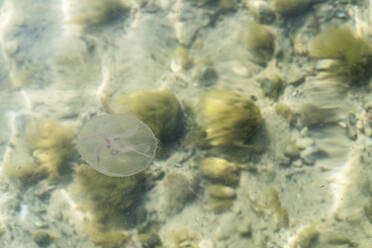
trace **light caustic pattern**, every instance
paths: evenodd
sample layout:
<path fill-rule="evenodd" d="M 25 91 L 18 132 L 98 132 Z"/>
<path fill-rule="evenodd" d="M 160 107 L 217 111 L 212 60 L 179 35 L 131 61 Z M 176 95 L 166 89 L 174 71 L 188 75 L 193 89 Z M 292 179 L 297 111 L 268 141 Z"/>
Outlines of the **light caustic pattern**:
<path fill-rule="evenodd" d="M 98 171 L 106 175 L 116 177 L 121 177 L 133 175 L 147 168 L 151 163 L 155 156 L 157 145 L 157 141 L 151 129 L 145 124 L 132 115 L 126 114 L 109 114 L 95 117 L 86 123 L 80 131 L 77 141 L 77 148 L 83 159 Z"/>

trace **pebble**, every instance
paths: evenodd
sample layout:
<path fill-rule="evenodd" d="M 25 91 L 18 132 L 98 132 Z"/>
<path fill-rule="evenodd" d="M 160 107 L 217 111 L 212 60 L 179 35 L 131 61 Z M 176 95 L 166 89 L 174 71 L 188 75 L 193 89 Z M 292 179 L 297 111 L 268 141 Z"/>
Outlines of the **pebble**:
<path fill-rule="evenodd" d="M 219 185 L 211 185 L 213 186 L 209 186 L 207 190 L 208 194 L 212 197 L 222 199 L 230 199 L 236 197 L 236 194 L 235 189 L 232 188 L 227 186 Z"/>
<path fill-rule="evenodd" d="M 268 3 L 262 0 L 247 0 L 246 3 L 247 8 L 253 13 L 260 23 L 266 24 L 270 24 L 274 22 L 275 20 L 275 14 L 269 6 Z"/>
<path fill-rule="evenodd" d="M 303 161 L 301 159 L 297 159 L 292 162 L 292 166 L 299 167 L 303 165 Z"/>
<path fill-rule="evenodd" d="M 284 153 L 287 156 L 291 158 L 297 158 L 300 154 L 300 152 L 295 143 L 296 142 L 290 141 L 289 141 L 286 146 Z"/>
<path fill-rule="evenodd" d="M 247 77 L 251 75 L 252 73 L 251 69 L 250 71 L 247 65 L 240 61 L 234 61 L 234 62 L 231 69 L 232 69 L 232 72 L 238 76 Z"/>
<path fill-rule="evenodd" d="M 296 140 L 296 146 L 297 148 L 302 150 L 314 144 L 314 140 L 308 137 L 303 137 L 305 138 L 300 138 Z"/>
<path fill-rule="evenodd" d="M 282 166 L 288 166 L 290 164 L 291 160 L 290 158 L 283 155 L 279 156 L 277 160 L 279 165 Z"/>
<path fill-rule="evenodd" d="M 358 120 L 356 124 L 356 126 L 358 130 L 362 130 L 363 128 L 363 124 L 362 120 Z"/>
<path fill-rule="evenodd" d="M 200 241 L 199 244 L 199 248 L 214 248 L 215 246 L 212 240 L 206 239 L 204 239 Z"/>
<path fill-rule="evenodd" d="M 305 154 L 307 155 L 303 155 L 302 158 L 305 164 L 309 165 L 313 165 L 316 161 L 316 158 L 311 154 Z"/>
<path fill-rule="evenodd" d="M 348 14 L 346 12 L 342 11 L 338 11 L 335 13 L 335 17 L 341 19 L 347 19 L 348 18 Z"/>
<path fill-rule="evenodd" d="M 243 236 L 247 236 L 251 235 L 252 230 L 250 221 L 246 220 L 243 220 L 238 223 L 236 228 L 239 233 Z"/>
<path fill-rule="evenodd" d="M 301 158 L 302 158 L 304 163 L 308 165 L 312 165 L 316 162 L 317 158 L 320 158 L 326 156 L 326 153 L 322 150 L 316 147 L 310 147 L 306 149 L 301 153 Z"/>
<path fill-rule="evenodd" d="M 356 139 L 358 135 L 357 128 L 354 126 L 348 125 L 347 128 L 347 134 L 350 139 L 354 140 Z"/>
<path fill-rule="evenodd" d="M 335 60 L 331 59 L 321 59 L 316 63 L 316 67 L 315 65 L 316 70 L 321 71 L 325 71 L 330 69 L 331 67 L 335 62 Z"/>
<path fill-rule="evenodd" d="M 10 41 L 12 42 L 7 42 L 5 45 L 5 50 L 8 55 L 13 55 L 17 53 L 19 49 L 19 46 L 17 42 L 15 41 Z"/>
<path fill-rule="evenodd" d="M 294 75 L 288 79 L 288 84 L 291 84 L 296 86 L 302 84 L 304 81 L 305 83 L 306 78 L 305 75 L 297 74 L 298 75 Z"/>
<path fill-rule="evenodd" d="M 368 126 L 367 125 L 364 129 L 364 132 L 366 136 L 371 137 L 372 135 L 372 129 Z"/>
<path fill-rule="evenodd" d="M 303 137 L 307 136 L 309 132 L 307 127 L 305 127 L 300 131 L 300 135 Z"/>

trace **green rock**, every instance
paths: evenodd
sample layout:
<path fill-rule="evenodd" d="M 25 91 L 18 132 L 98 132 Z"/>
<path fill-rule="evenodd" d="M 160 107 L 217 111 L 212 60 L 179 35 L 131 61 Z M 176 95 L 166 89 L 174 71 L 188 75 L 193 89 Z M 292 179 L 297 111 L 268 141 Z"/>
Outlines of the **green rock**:
<path fill-rule="evenodd" d="M 338 77 L 348 82 L 353 83 L 368 79 L 372 74 L 372 46 L 368 40 L 362 37 L 349 28 L 345 27 L 331 27 L 326 29 L 314 38 L 310 44 L 309 50 L 312 57 L 323 59 L 325 58 L 334 59 L 336 63 L 333 64 L 329 70 L 330 76 Z"/>

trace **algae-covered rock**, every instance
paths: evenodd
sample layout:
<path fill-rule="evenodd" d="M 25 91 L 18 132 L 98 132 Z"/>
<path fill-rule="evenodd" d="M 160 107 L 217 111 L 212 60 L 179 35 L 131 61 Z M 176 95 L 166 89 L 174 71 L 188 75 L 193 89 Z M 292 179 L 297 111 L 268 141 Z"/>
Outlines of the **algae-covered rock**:
<path fill-rule="evenodd" d="M 19 180 L 23 185 L 24 186 L 29 186 L 37 183 L 41 180 L 48 178 L 50 174 L 47 168 L 46 167 L 31 163 L 21 163 L 17 164 L 9 163 L 5 163 L 4 166 L 4 170 L 8 176 L 13 177 Z"/>
<path fill-rule="evenodd" d="M 32 233 L 32 237 L 35 243 L 36 243 L 40 246 L 46 246 L 53 242 L 54 239 L 58 236 L 54 233 L 48 230 L 44 229 L 38 229 Z"/>
<path fill-rule="evenodd" d="M 199 60 L 195 62 L 192 72 L 192 78 L 196 81 L 199 86 L 204 87 L 209 87 L 215 85 L 219 77 L 218 74 L 215 69 L 213 63 L 210 59 L 205 58 Z"/>
<path fill-rule="evenodd" d="M 149 234 L 141 234 L 139 238 L 143 247 L 144 248 L 161 248 L 162 246 L 162 242 L 158 234 L 156 233 L 153 233 Z"/>
<path fill-rule="evenodd" d="M 234 0 L 219 0 L 219 10 L 221 11 L 225 11 L 234 10 L 236 6 L 236 4 Z"/>
<path fill-rule="evenodd" d="M 222 185 L 219 185 L 215 184 L 217 185 L 212 185 L 207 188 L 208 195 L 214 198 L 221 199 L 232 199 L 236 197 L 236 190 L 231 187 L 226 186 Z"/>
<path fill-rule="evenodd" d="M 206 133 L 206 138 L 211 146 L 233 146 L 244 147 L 248 140 L 262 123 L 263 121 L 259 108 L 252 100 L 244 98 L 240 94 L 223 90 L 214 90 L 207 92 L 202 96 L 198 106 L 200 119 L 200 124 Z"/>
<path fill-rule="evenodd" d="M 170 235 L 174 246 L 171 247 L 184 247 L 195 248 L 199 248 L 199 246 L 200 236 L 196 233 L 190 229 L 185 227 L 174 229 Z"/>
<path fill-rule="evenodd" d="M 365 204 L 363 210 L 364 208 L 364 211 L 365 215 L 371 224 L 372 224 L 372 199 L 371 199 L 366 203 Z"/>
<path fill-rule="evenodd" d="M 107 223 L 122 218 L 125 211 L 129 209 L 134 203 L 140 197 L 144 187 L 144 180 L 145 178 L 144 173 L 139 173 L 133 176 L 120 178 L 107 176 L 100 173 L 94 169 L 86 165 L 80 165 L 75 168 L 76 176 L 75 174 L 74 190 L 79 194 L 85 196 L 82 200 L 81 204 L 87 208 L 92 214 L 98 223 Z"/>
<path fill-rule="evenodd" d="M 87 26 L 94 26 L 103 25 L 121 15 L 128 8 L 123 1 L 119 0 L 104 0 L 106 1 L 98 0 L 90 0 L 88 1 L 70 1 L 68 11 L 69 9 L 69 17 L 68 21 L 72 23 Z"/>
<path fill-rule="evenodd" d="M 289 244 L 289 248 L 309 248 L 314 247 L 313 245 L 315 244 L 318 239 L 319 235 L 320 234 L 316 224 L 314 223 L 313 223 L 302 228 L 298 231 L 296 236 L 293 238 Z"/>
<path fill-rule="evenodd" d="M 216 214 L 220 214 L 227 211 L 228 210 L 230 210 L 233 205 L 233 201 L 230 199 L 217 199 L 213 200 L 210 200 L 208 203 L 208 208 Z"/>
<path fill-rule="evenodd" d="M 289 157 L 289 158 L 294 159 L 298 158 L 300 155 L 300 151 L 298 147 L 297 146 L 295 141 L 291 139 L 290 139 L 285 142 L 285 147 L 284 154 Z"/>
<path fill-rule="evenodd" d="M 182 134 L 183 126 L 183 112 L 180 104 L 176 96 L 171 91 L 138 91 L 129 95 L 121 95 L 114 98 L 110 108 L 110 111 L 117 114 L 120 113 L 128 113 L 135 116 L 151 128 L 157 138 L 164 142 L 174 140 Z"/>
<path fill-rule="evenodd" d="M 300 120 L 303 125 L 311 127 L 318 125 L 329 123 L 335 123 L 339 118 L 338 113 L 338 109 L 334 107 L 326 107 L 320 106 L 316 104 L 310 103 L 305 103 L 301 105 L 300 106 L 299 110 L 300 116 Z"/>
<path fill-rule="evenodd" d="M 289 218 L 288 213 L 286 209 L 283 205 L 280 199 L 279 192 L 275 189 L 271 189 L 268 193 L 267 195 L 268 203 L 267 205 L 273 210 L 274 219 L 275 223 L 277 229 L 283 228 L 287 228 L 289 225 Z"/>
<path fill-rule="evenodd" d="M 23 183 L 34 183 L 42 179 L 47 178 L 51 180 L 54 180 L 60 177 L 64 168 L 64 164 L 71 154 L 72 148 L 72 141 L 76 133 L 70 128 L 54 120 L 36 120 L 27 128 L 25 137 L 26 143 L 32 154 L 33 163 L 28 163 L 26 162 L 21 165 L 14 165 L 14 168 L 8 165 L 6 169 L 9 174 L 21 179 Z"/>
<path fill-rule="evenodd" d="M 34 150 L 39 149 L 61 148 L 70 146 L 73 138 L 74 134 L 73 130 L 56 121 L 52 120 L 37 120 L 29 126 L 27 130 L 26 137 L 27 144 Z"/>
<path fill-rule="evenodd" d="M 310 6 L 311 2 L 311 0 L 271 0 L 272 5 L 274 10 L 280 14 L 285 16 L 290 15 L 297 15 L 301 13 L 303 11 Z"/>
<path fill-rule="evenodd" d="M 288 104 L 283 103 L 279 103 L 277 104 L 276 104 L 274 108 L 275 108 L 275 112 L 286 120 L 290 126 L 294 126 L 295 125 L 297 121 L 296 114 Z"/>
<path fill-rule="evenodd" d="M 130 241 L 131 235 L 128 233 L 124 231 L 115 230 L 111 230 L 93 221 L 93 222 L 89 223 L 88 228 L 88 233 L 90 240 L 100 247 L 109 248 L 120 248 L 125 247 L 127 246 L 129 241 Z"/>
<path fill-rule="evenodd" d="M 270 24 L 274 22 L 275 18 L 275 14 L 270 5 L 265 1 L 259 0 L 251 1 L 253 0 L 248 0 L 244 2 L 246 6 L 253 15 L 258 22 L 264 24 Z"/>
<path fill-rule="evenodd" d="M 265 96 L 272 98 L 275 100 L 278 98 L 283 85 L 283 81 L 281 77 L 279 75 L 275 74 L 268 77 L 258 79 L 258 81 L 260 84 L 263 92 Z"/>
<path fill-rule="evenodd" d="M 345 27 L 330 27 L 318 34 L 311 42 L 309 47 L 310 55 L 313 57 L 322 59 L 326 58 L 336 60 L 329 69 L 330 75 L 339 77 L 344 80 L 351 83 L 355 83 L 368 78 L 372 75 L 372 46 L 368 40 L 357 34 L 349 28 Z"/>
<path fill-rule="evenodd" d="M 181 69 L 185 70 L 190 68 L 193 64 L 193 61 L 191 56 L 190 55 L 189 49 L 181 46 L 177 48 L 175 52 L 174 59 L 172 62 L 171 67 L 172 70 L 176 72 L 180 71 Z"/>
<path fill-rule="evenodd" d="M 275 46 L 274 43 L 274 36 L 268 27 L 252 21 L 248 21 L 242 28 L 240 36 L 240 40 L 243 46 L 245 46 L 250 52 L 252 56 L 252 60 L 256 63 L 261 65 L 265 65 L 271 59 L 273 55 Z"/>
<path fill-rule="evenodd" d="M 220 158 L 214 157 L 210 157 L 202 160 L 199 167 L 202 176 L 218 182 L 226 184 L 231 185 L 237 184 L 239 181 L 239 177 L 240 167 L 236 164 Z"/>

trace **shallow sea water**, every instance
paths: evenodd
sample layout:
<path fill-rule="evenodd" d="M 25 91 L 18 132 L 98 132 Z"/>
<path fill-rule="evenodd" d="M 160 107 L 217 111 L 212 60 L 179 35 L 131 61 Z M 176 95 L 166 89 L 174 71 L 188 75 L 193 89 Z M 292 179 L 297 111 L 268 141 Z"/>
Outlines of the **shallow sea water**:
<path fill-rule="evenodd" d="M 372 60 L 372 0 L 333 1 L 327 0 L 71 0 L 0 0 L 0 209 L 0 247 L 9 248 L 63 247 L 108 248 L 342 248 L 351 247 L 368 248 L 372 246 L 372 93 Z"/>

